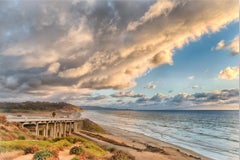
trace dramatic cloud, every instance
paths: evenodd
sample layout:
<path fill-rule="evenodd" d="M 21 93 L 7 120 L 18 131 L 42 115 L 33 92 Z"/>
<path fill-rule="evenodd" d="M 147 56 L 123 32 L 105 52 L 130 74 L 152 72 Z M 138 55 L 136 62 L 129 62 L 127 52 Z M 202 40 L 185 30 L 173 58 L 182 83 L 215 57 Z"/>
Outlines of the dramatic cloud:
<path fill-rule="evenodd" d="M 235 67 L 228 67 L 225 69 L 220 71 L 219 76 L 218 74 L 219 79 L 231 80 L 238 79 L 239 77 L 239 67 L 237 66 Z"/>
<path fill-rule="evenodd" d="M 219 1 L 220 0 L 206 1 L 177 1 L 173 0 L 145 1 L 109 1 L 105 0 L 101 1 L 26 1 L 0 1 L 0 47 L 0 90 L 6 94 L 13 93 L 19 93 L 31 95 L 31 96 L 46 92 L 46 97 L 56 98 L 58 94 L 65 94 L 74 95 L 70 92 L 73 88 L 79 95 L 81 91 L 100 89 L 111 89 L 120 90 L 132 88 L 136 85 L 135 79 L 143 75 L 147 71 L 164 64 L 173 65 L 173 56 L 176 50 L 193 41 L 196 41 L 204 35 L 219 31 L 230 23 L 238 19 L 238 4 L 237 0 Z M 49 90 L 56 91 L 50 93 Z"/>
<path fill-rule="evenodd" d="M 158 1 L 150 7 L 148 11 L 137 21 L 130 22 L 127 27 L 127 30 L 131 31 L 132 30 L 136 30 L 138 26 L 145 25 L 143 24 L 151 20 L 158 17 L 162 15 L 166 15 L 165 16 L 178 4 L 175 2 L 170 0 L 166 0 L 160 1 L 160 0 Z"/>
<path fill-rule="evenodd" d="M 239 36 L 236 36 L 232 41 L 225 43 L 224 40 L 221 40 L 217 45 L 215 49 L 217 50 L 221 50 L 225 49 L 230 50 L 230 51 L 232 55 L 236 55 L 239 54 Z"/>
<path fill-rule="evenodd" d="M 116 92 L 110 96 L 117 98 L 128 97 L 134 98 L 145 97 L 145 95 L 141 94 L 135 94 L 134 91 L 130 91 L 126 92 Z"/>

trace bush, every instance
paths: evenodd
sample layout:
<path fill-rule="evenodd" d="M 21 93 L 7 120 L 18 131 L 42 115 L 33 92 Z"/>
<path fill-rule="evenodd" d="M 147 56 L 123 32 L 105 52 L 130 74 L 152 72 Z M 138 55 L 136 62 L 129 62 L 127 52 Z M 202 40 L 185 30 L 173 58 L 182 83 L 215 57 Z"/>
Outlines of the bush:
<path fill-rule="evenodd" d="M 19 135 L 18 140 L 25 140 L 26 139 L 25 136 L 20 136 Z"/>
<path fill-rule="evenodd" d="M 77 138 L 73 137 L 66 137 L 67 141 L 68 141 L 73 144 L 74 144 L 79 141 Z"/>
<path fill-rule="evenodd" d="M 0 115 L 0 123 L 5 124 L 7 121 L 7 119 L 5 115 Z"/>
<path fill-rule="evenodd" d="M 75 146 L 71 148 L 69 153 L 71 154 L 80 155 L 82 152 L 83 154 L 83 149 L 82 148 L 78 146 Z"/>
<path fill-rule="evenodd" d="M 39 147 L 35 145 L 36 146 L 30 146 L 25 148 L 24 151 L 25 154 L 32 154 L 40 150 L 40 148 Z"/>
<path fill-rule="evenodd" d="M 81 160 L 77 157 L 75 157 L 70 160 Z"/>
<path fill-rule="evenodd" d="M 49 158 L 54 158 L 54 156 L 50 151 L 44 150 L 43 150 L 36 152 L 34 155 L 33 160 L 47 160 Z"/>
<path fill-rule="evenodd" d="M 129 154 L 119 150 L 120 151 L 116 151 L 114 154 L 109 160 L 135 160 L 135 157 Z"/>

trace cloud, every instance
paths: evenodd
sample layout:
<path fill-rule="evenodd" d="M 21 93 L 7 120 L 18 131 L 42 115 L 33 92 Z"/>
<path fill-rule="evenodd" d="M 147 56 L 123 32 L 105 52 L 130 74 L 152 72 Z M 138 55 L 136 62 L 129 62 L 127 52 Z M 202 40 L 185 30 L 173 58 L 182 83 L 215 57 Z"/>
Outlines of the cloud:
<path fill-rule="evenodd" d="M 239 36 L 236 36 L 232 41 L 225 43 L 225 41 L 223 40 L 219 41 L 216 47 L 214 48 L 217 50 L 224 50 L 222 49 L 230 50 L 231 55 L 235 55 L 239 54 Z"/>
<path fill-rule="evenodd" d="M 211 92 L 203 92 L 191 94 L 184 93 L 180 93 L 174 96 L 170 97 L 165 96 L 161 94 L 157 94 L 150 98 L 145 97 L 137 99 L 135 103 L 140 104 L 143 106 L 152 106 L 151 110 L 152 109 L 184 109 L 191 108 L 193 109 L 200 106 L 207 106 L 211 108 L 212 107 L 220 106 L 230 104 L 235 104 L 235 108 L 238 107 L 238 102 L 239 90 L 237 89 L 231 89 L 227 90 L 219 90 Z"/>
<path fill-rule="evenodd" d="M 128 24 L 127 29 L 129 31 L 135 30 L 138 27 L 149 21 L 162 15 L 163 15 L 167 16 L 173 8 L 177 5 L 176 2 L 169 0 L 165 0 L 161 1 L 159 0 L 149 8 L 149 9 L 139 20 L 131 22 Z"/>
<path fill-rule="evenodd" d="M 60 67 L 60 63 L 56 62 L 54 63 L 52 63 L 48 68 L 47 73 L 57 73 L 58 72 Z"/>
<path fill-rule="evenodd" d="M 192 80 L 196 77 L 193 76 L 190 76 L 189 75 L 188 80 Z"/>
<path fill-rule="evenodd" d="M 197 89 L 202 88 L 198 85 L 194 85 L 193 84 L 192 89 Z"/>
<path fill-rule="evenodd" d="M 133 92 L 135 91 L 130 91 L 126 92 L 116 92 L 110 96 L 117 98 L 128 97 L 134 98 L 145 97 L 145 95 L 141 94 L 137 94 Z"/>
<path fill-rule="evenodd" d="M 38 91 L 49 93 L 48 97 L 56 98 L 59 92 L 63 95 L 68 93 L 73 97 L 75 96 L 68 91 L 72 89 L 79 90 L 78 94 L 82 91 L 100 89 L 113 89 L 118 90 L 129 89 L 133 87 L 137 84 L 135 80 L 143 75 L 148 71 L 164 64 L 173 65 L 173 56 L 176 50 L 191 42 L 196 41 L 204 35 L 219 31 L 230 23 L 238 19 L 238 11 L 237 0 L 223 1 L 214 0 L 212 1 L 175 1 L 171 0 L 159 1 L 139 1 L 137 4 L 132 1 L 64 1 L 60 3 L 45 1 L 34 1 L 30 2 L 24 0 L 20 3 L 16 3 L 12 1 L 0 1 L 0 15 L 6 15 L 0 17 L 1 24 L 0 29 L 0 89 L 5 91 L 5 93 L 19 93 L 37 96 Z M 56 91 L 50 94 L 49 89 Z"/>
<path fill-rule="evenodd" d="M 106 99 L 108 97 L 104 95 L 98 95 L 100 96 L 90 97 L 86 99 L 92 101 L 93 101 Z"/>
<path fill-rule="evenodd" d="M 223 70 L 220 71 L 218 77 L 220 79 L 231 80 L 238 79 L 239 77 L 239 67 L 237 66 L 235 67 L 228 67 Z"/>
<path fill-rule="evenodd" d="M 150 82 L 143 88 L 151 89 L 155 89 L 156 88 L 156 84 L 152 83 L 154 82 Z"/>

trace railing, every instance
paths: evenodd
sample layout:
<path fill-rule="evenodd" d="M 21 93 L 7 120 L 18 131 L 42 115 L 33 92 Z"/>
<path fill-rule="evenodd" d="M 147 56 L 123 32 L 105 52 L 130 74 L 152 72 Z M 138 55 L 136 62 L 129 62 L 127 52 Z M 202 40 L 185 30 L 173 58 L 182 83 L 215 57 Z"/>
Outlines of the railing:
<path fill-rule="evenodd" d="M 6 119 L 11 122 L 38 122 L 42 121 L 40 122 L 45 121 L 76 121 L 83 120 L 83 118 L 59 118 L 51 117 L 53 118 L 39 117 L 30 117 L 32 118 L 24 117 L 10 117 Z"/>

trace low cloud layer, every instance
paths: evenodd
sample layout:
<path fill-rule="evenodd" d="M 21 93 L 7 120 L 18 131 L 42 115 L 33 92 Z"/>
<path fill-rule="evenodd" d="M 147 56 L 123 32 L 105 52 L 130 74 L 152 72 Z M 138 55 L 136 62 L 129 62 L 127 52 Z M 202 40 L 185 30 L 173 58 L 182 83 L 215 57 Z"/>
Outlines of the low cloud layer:
<path fill-rule="evenodd" d="M 69 100 L 77 98 L 76 94 L 83 94 L 88 93 L 94 90 L 105 89 L 112 89 L 117 90 L 130 89 L 136 85 L 135 79 L 141 76 L 148 70 L 165 64 L 174 65 L 173 58 L 176 50 L 191 42 L 196 41 L 204 35 L 219 31 L 230 23 L 238 19 L 238 4 L 237 0 L 220 1 L 219 0 L 207 1 L 177 1 L 173 0 L 153 1 L 138 1 L 138 4 L 134 1 L 100 1 L 96 0 L 86 1 L 27 1 L 0 1 L 0 16 L 0 23 L 0 81 L 1 99 L 7 95 L 28 95 L 25 97 L 32 97 L 36 96 L 36 99 L 55 99 L 59 94 Z"/>
<path fill-rule="evenodd" d="M 150 98 L 139 98 L 139 99 L 135 101 L 142 106 L 151 107 L 151 109 L 189 109 L 187 108 L 193 109 L 200 106 L 206 106 L 210 109 L 215 107 L 217 106 L 221 106 L 224 110 L 226 105 L 230 104 L 234 104 L 235 109 L 239 106 L 237 105 L 239 94 L 239 90 L 237 89 L 231 89 L 229 90 L 223 90 L 211 92 L 204 92 L 192 94 L 182 93 L 176 95 L 172 97 L 165 96 L 161 94 L 157 94 Z M 217 108 L 220 109 L 222 108 Z"/>
<path fill-rule="evenodd" d="M 129 91 L 125 92 L 116 92 L 110 96 L 117 98 L 131 97 L 132 98 L 144 97 L 144 95 L 142 94 L 135 94 L 134 91 Z"/>

